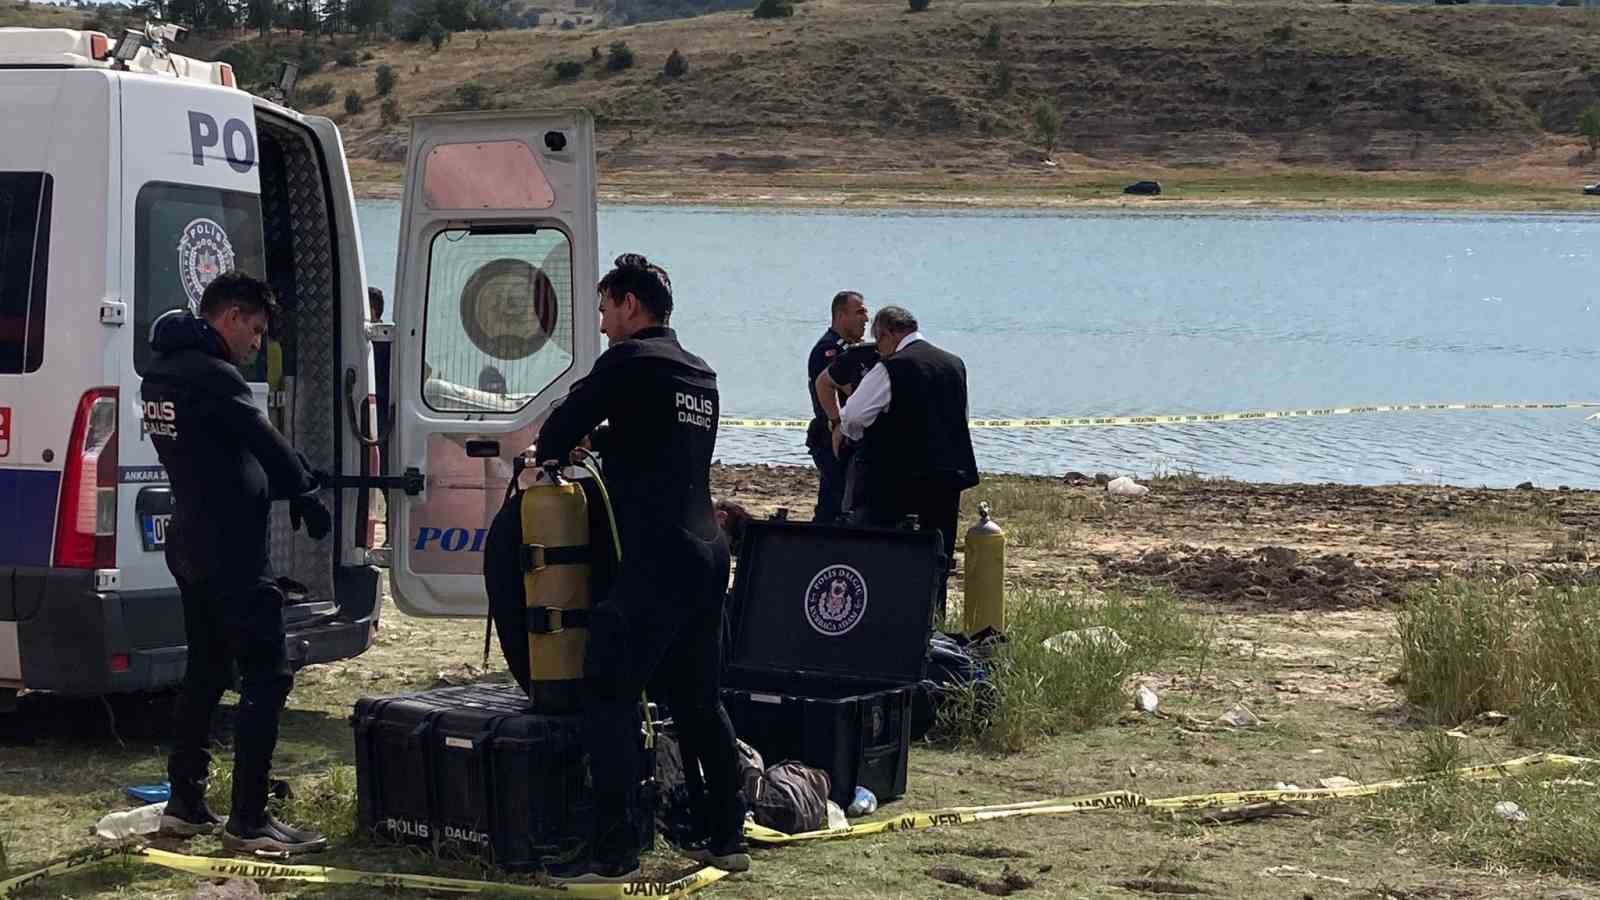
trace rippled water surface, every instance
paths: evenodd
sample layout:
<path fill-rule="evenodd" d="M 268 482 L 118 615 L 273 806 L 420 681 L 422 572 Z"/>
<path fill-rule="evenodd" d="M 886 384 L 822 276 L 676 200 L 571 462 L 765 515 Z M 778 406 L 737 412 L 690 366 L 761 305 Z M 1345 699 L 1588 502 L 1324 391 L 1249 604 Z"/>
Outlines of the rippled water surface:
<path fill-rule="evenodd" d="M 1574 215 L 1176 214 L 878 211 L 857 213 L 603 206 L 600 221 L 602 261 L 625 251 L 643 252 L 670 269 L 679 306 L 673 321 L 685 343 L 719 370 L 726 416 L 801 416 L 807 413 L 804 356 L 827 322 L 828 300 L 841 287 L 862 291 L 872 307 L 894 302 L 913 310 L 929 339 L 966 359 L 973 417 L 1189 413 L 1415 402 L 1520 402 L 1600 399 L 1595 248 L 1600 218 Z M 1600 421 L 1585 421 L 1595 410 L 1396 413 L 1202 425 L 977 432 L 980 465 L 991 471 L 1189 471 L 1264 481 L 1417 482 L 1504 486 L 1522 482 L 1600 488 Z M 728 462 L 806 462 L 802 433 L 726 429 L 719 439 L 719 457 Z M 370 280 L 392 296 L 398 204 L 371 200 L 360 207 Z"/>

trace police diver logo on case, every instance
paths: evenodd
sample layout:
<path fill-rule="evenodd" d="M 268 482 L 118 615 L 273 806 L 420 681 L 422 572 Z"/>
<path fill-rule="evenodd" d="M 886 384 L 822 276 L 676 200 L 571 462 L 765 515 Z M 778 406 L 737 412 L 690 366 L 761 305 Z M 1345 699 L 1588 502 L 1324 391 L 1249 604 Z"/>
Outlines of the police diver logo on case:
<path fill-rule="evenodd" d="M 864 617 L 868 596 L 865 580 L 856 569 L 844 565 L 833 565 L 819 571 L 812 579 L 805 594 L 805 612 L 807 620 L 816 631 L 826 636 L 841 636 L 856 627 Z"/>
<path fill-rule="evenodd" d="M 197 313 L 204 289 L 219 275 L 234 268 L 235 260 L 234 250 L 226 232 L 219 224 L 209 218 L 196 218 L 183 228 L 178 244 L 178 274 L 191 309 Z"/>

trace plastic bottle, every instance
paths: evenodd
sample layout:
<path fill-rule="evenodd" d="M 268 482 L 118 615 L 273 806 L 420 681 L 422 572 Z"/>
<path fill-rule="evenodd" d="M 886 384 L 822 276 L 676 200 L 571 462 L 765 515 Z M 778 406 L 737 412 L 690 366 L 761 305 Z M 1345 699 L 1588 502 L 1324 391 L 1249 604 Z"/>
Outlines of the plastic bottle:
<path fill-rule="evenodd" d="M 871 814 L 878 809 L 878 801 L 874 794 L 864 786 L 857 786 L 851 803 L 845 814 L 850 817 L 857 817 Z"/>

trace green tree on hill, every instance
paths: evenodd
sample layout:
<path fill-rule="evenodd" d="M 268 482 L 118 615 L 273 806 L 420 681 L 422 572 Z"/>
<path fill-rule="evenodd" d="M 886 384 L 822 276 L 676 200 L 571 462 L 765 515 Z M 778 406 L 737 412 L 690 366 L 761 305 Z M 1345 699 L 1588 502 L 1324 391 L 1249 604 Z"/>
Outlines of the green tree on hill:
<path fill-rule="evenodd" d="M 1580 133 L 1587 139 L 1592 157 L 1600 147 L 1600 104 L 1590 104 L 1581 114 L 1578 125 Z"/>
<path fill-rule="evenodd" d="M 769 19 L 791 17 L 794 13 L 794 9 L 789 0 L 760 0 L 753 10 L 753 17 L 759 19 Z"/>
<path fill-rule="evenodd" d="M 669 56 L 664 67 L 664 73 L 667 77 L 676 78 L 681 77 L 687 73 L 689 66 L 686 58 L 678 49 L 674 49 Z"/>
<path fill-rule="evenodd" d="M 620 72 L 633 66 L 635 62 L 635 57 L 634 53 L 625 41 L 620 40 L 610 43 L 606 64 L 607 69 L 613 72 Z"/>
<path fill-rule="evenodd" d="M 1041 97 L 1036 103 L 1032 112 L 1032 119 L 1036 134 L 1047 156 L 1053 153 L 1058 143 L 1061 121 L 1060 111 L 1053 100 Z"/>
<path fill-rule="evenodd" d="M 391 66 L 382 63 L 375 72 L 375 85 L 376 93 L 380 96 L 386 96 L 390 94 L 398 81 L 398 77 Z"/>

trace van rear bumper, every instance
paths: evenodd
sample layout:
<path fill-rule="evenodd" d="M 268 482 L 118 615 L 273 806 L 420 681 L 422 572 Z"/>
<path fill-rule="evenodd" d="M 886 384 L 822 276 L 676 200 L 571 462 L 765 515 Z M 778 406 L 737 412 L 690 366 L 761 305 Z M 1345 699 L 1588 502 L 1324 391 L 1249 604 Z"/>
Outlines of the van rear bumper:
<path fill-rule="evenodd" d="M 186 644 L 181 598 L 176 588 L 150 591 L 95 591 L 92 572 L 54 568 L 0 570 L 0 632 L 13 631 L 21 679 L 0 681 L 0 686 L 76 694 L 106 694 L 165 688 L 181 683 L 186 669 Z M 358 656 L 372 645 L 378 625 L 377 570 L 370 567 L 351 567 L 343 570 L 337 587 L 345 613 L 331 621 L 288 631 L 285 648 L 293 668 Z M 0 633 L 0 654 L 6 653 L 6 637 Z M 0 673 L 6 669 L 6 660 L 0 658 Z"/>

